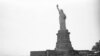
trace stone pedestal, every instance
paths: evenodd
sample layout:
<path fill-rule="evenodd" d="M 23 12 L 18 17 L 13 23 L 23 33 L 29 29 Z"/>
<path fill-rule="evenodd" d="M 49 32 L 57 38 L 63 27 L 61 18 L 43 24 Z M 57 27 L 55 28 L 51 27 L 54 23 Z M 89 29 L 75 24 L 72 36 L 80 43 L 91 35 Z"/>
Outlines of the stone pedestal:
<path fill-rule="evenodd" d="M 58 51 L 63 51 L 67 52 L 71 50 L 73 50 L 70 40 L 69 35 L 71 33 L 67 31 L 69 30 L 59 30 L 57 34 L 57 41 L 55 50 Z"/>
<path fill-rule="evenodd" d="M 57 41 L 55 50 L 51 50 L 43 51 L 34 52 L 36 51 L 30 53 L 32 54 L 29 56 L 74 56 L 72 53 L 73 49 L 70 41 L 69 34 L 71 34 L 67 31 L 69 30 L 59 30 L 57 34 Z"/>

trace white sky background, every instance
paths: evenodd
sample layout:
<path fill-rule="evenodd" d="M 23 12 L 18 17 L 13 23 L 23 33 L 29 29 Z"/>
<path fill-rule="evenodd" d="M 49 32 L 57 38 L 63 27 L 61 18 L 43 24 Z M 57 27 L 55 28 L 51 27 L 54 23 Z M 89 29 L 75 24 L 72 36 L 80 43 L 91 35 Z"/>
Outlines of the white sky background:
<path fill-rule="evenodd" d="M 99 0 L 0 0 L 0 56 L 29 56 L 31 50 L 32 51 L 37 51 L 50 49 L 52 50 L 55 48 L 57 36 L 56 35 L 59 29 L 59 18 L 58 20 L 59 15 L 57 10 L 56 8 L 56 4 L 58 3 L 60 7 L 61 8 L 62 8 L 67 16 L 66 25 L 71 34 L 70 33 L 70 37 L 72 44 L 73 48 L 77 50 L 84 50 L 86 49 L 91 50 L 92 46 L 100 39 L 100 19 L 99 14 L 100 16 L 99 5 Z"/>

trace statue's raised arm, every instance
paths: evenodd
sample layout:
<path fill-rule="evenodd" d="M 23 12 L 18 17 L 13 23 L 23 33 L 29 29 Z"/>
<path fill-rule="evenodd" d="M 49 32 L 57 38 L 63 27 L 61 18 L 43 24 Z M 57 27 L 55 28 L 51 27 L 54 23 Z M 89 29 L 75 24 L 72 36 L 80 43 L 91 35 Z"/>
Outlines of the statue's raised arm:
<path fill-rule="evenodd" d="M 65 20 L 66 16 L 62 9 L 59 9 L 58 3 L 56 6 L 59 13 L 59 16 L 63 17 Z"/>
<path fill-rule="evenodd" d="M 58 11 L 59 11 L 59 8 L 58 3 L 56 6 Z"/>

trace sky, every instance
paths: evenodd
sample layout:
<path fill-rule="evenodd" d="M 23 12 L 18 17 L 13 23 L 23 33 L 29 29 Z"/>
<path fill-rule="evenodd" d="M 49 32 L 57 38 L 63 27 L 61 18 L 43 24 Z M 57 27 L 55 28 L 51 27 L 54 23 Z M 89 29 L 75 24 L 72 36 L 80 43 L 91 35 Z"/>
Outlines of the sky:
<path fill-rule="evenodd" d="M 30 55 L 30 51 L 44 51 L 48 49 L 50 50 L 54 50 L 56 45 L 57 38 L 56 34 L 58 33 L 59 27 L 59 16 L 58 12 L 56 8 L 56 4 L 59 4 L 59 7 L 63 9 L 67 17 L 66 22 L 66 26 L 70 33 L 70 37 L 71 43 L 74 49 L 77 50 L 91 50 L 92 46 L 95 45 L 96 41 L 97 43 L 99 39 L 100 41 L 100 11 L 99 0 L 0 0 L 0 56 L 28 56 Z"/>

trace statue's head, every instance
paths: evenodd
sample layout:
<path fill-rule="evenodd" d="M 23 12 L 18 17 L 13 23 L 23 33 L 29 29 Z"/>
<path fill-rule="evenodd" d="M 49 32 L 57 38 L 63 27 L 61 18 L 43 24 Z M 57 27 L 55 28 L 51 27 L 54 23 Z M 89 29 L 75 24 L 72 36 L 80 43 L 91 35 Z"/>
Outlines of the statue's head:
<path fill-rule="evenodd" d="M 62 12 L 63 12 L 62 8 L 61 11 Z"/>

